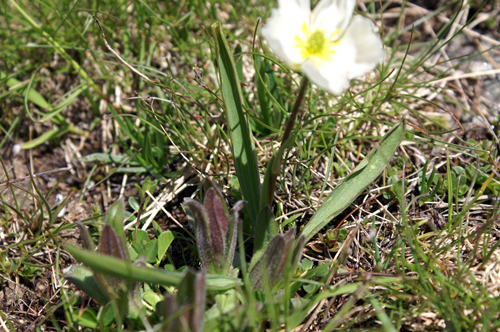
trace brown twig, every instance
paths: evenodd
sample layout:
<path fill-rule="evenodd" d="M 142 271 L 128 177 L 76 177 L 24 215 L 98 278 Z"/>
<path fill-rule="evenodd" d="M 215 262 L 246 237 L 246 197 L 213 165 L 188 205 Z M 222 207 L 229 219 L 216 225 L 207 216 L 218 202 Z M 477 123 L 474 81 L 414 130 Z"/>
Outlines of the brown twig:
<path fill-rule="evenodd" d="M 105 45 L 110 52 L 123 64 L 132 71 L 149 82 L 151 83 L 155 83 L 155 81 L 151 79 L 137 70 L 127 63 L 124 59 L 119 56 L 117 52 L 113 50 L 107 41 L 105 35 L 104 30 L 101 25 L 98 19 L 93 15 L 92 16 L 98 25 L 100 29 L 101 35 L 105 44 Z"/>
<path fill-rule="evenodd" d="M 60 168 L 53 170 L 42 172 L 34 174 L 31 176 L 27 176 L 20 178 L 12 180 L 8 180 L 4 182 L 0 183 L 0 187 L 5 186 L 19 182 L 27 180 L 31 178 L 35 178 L 40 176 L 54 173 L 62 171 L 67 171 L 71 169 L 71 167 L 63 167 L 65 168 Z"/>

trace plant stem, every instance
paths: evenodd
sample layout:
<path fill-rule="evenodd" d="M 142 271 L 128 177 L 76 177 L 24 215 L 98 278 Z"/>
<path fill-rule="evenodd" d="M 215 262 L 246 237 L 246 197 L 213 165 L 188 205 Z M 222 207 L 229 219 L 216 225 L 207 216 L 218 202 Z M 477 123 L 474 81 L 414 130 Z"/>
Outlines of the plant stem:
<path fill-rule="evenodd" d="M 301 81 L 298 95 L 289 118 L 287 121 L 284 134 L 281 143 L 280 150 L 271 159 L 268 165 L 268 170 L 266 173 L 266 178 L 264 182 L 267 189 L 266 194 L 261 202 L 261 210 L 266 203 L 271 207 L 273 202 L 276 183 L 281 167 L 285 147 L 284 145 L 290 137 L 293 129 L 300 105 L 302 104 L 309 81 L 305 75 Z"/>
<path fill-rule="evenodd" d="M 286 124 L 285 131 L 284 135 L 282 139 L 281 144 L 282 145 L 286 142 L 291 135 L 292 130 L 294 126 L 295 120 L 297 116 L 300 105 L 301 105 L 305 95 L 309 81 L 307 77 L 304 75 L 301 81 L 300 86 L 299 93 L 296 100 L 295 101 L 291 114 Z"/>

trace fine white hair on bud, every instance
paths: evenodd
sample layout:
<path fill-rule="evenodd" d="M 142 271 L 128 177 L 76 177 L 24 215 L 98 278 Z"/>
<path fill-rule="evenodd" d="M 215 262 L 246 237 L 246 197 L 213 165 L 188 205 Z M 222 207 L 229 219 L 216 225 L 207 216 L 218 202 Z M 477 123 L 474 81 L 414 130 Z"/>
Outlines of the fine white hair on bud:
<path fill-rule="evenodd" d="M 382 40 L 373 30 L 373 24 L 369 19 L 359 16 L 352 17 L 356 0 L 322 0 L 311 12 L 309 0 L 278 0 L 278 8 L 272 10 L 272 14 L 261 32 L 272 50 L 294 70 L 301 71 L 313 82 L 330 93 L 339 94 L 348 88 L 350 80 L 361 76 L 374 69 L 385 57 Z"/>

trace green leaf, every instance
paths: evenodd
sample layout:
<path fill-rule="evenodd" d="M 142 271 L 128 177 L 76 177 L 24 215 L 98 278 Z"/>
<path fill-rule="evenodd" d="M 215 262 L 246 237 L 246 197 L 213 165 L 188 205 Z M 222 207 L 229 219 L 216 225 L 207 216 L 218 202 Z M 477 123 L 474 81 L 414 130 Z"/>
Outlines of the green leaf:
<path fill-rule="evenodd" d="M 158 294 L 155 292 L 148 290 L 150 291 L 145 291 L 142 295 L 143 300 L 151 306 L 153 307 L 157 306 L 155 305 L 162 300 L 162 297 Z"/>
<path fill-rule="evenodd" d="M 140 207 L 140 204 L 138 200 L 134 197 L 129 197 L 128 202 L 130 206 L 134 211 L 138 211 Z"/>
<path fill-rule="evenodd" d="M 212 25 L 212 30 L 217 47 L 217 58 L 219 66 L 219 72 L 222 95 L 225 105 L 227 118 L 231 133 L 232 148 L 236 172 L 240 182 L 245 199 L 248 201 L 248 209 L 252 225 L 256 222 L 257 216 L 259 212 L 260 180 L 257 161 L 254 149 L 253 138 L 248 125 L 243 109 L 243 100 L 241 88 L 233 57 L 230 52 L 228 45 L 222 30 L 221 24 L 218 22 Z"/>
<path fill-rule="evenodd" d="M 158 240 L 156 239 L 152 239 L 154 240 L 149 241 L 144 248 L 145 254 L 147 258 L 147 262 L 150 263 L 152 263 L 156 261 L 156 259 L 158 251 Z"/>
<path fill-rule="evenodd" d="M 65 134 L 71 130 L 68 128 L 60 128 L 58 129 L 53 129 L 49 131 L 46 132 L 40 136 L 23 144 L 22 148 L 25 149 L 31 149 L 52 140 Z"/>
<path fill-rule="evenodd" d="M 259 203 L 260 209 L 263 209 L 267 205 L 272 206 L 277 178 L 280 172 L 283 155 L 285 151 L 295 140 L 295 136 L 292 136 L 282 145 L 276 154 L 272 156 L 267 165 L 267 167 Z"/>
<path fill-rule="evenodd" d="M 150 240 L 149 239 L 148 235 L 146 231 L 142 230 L 139 229 L 137 232 L 136 241 L 134 241 L 142 246 L 144 246 L 146 242 Z M 133 234 L 132 232 L 131 236 Z"/>
<path fill-rule="evenodd" d="M 66 243 L 64 247 L 76 260 L 84 264 L 93 270 L 124 280 L 150 283 L 168 286 L 177 286 L 183 277 L 183 273 L 135 266 L 129 262 L 116 258 L 81 249 Z M 207 290 L 214 291 L 222 291 L 234 288 L 243 284 L 240 279 L 225 276 L 207 275 L 206 279 L 207 283 Z"/>
<path fill-rule="evenodd" d="M 94 153 L 81 158 L 80 160 L 84 162 L 93 162 L 98 161 L 106 163 L 110 163 L 121 164 L 125 163 L 129 158 L 130 160 L 126 164 L 132 166 L 136 166 L 140 165 L 138 162 L 132 161 L 129 156 L 125 155 L 112 155 L 105 153 Z"/>
<path fill-rule="evenodd" d="M 88 230 L 82 223 L 78 221 L 77 223 L 77 227 L 79 230 L 80 235 L 80 239 L 81 239 L 86 250 L 91 250 L 91 251 L 95 250 L 95 243 L 94 243 Z"/>
<path fill-rule="evenodd" d="M 267 204 L 258 215 L 257 220 L 255 227 L 254 253 L 250 266 L 250 270 L 254 266 L 257 261 L 261 258 L 265 251 L 269 243 L 278 232 L 278 226 L 273 213 Z"/>
<path fill-rule="evenodd" d="M 304 228 L 302 232 L 308 242 L 315 234 L 330 222 L 333 218 L 339 214 L 369 185 L 374 181 L 385 168 L 391 160 L 403 137 L 405 132 L 405 121 L 403 120 L 385 135 L 381 142 L 379 147 L 373 149 L 359 165 L 355 168 L 353 172 L 342 181 L 333 191 L 328 197 L 318 211 Z"/>
<path fill-rule="evenodd" d="M 288 316 L 288 321 L 287 328 L 292 329 L 299 325 L 304 319 L 307 315 L 309 311 L 317 305 L 323 299 L 344 294 L 348 294 L 353 292 L 357 290 L 363 283 L 358 282 L 336 287 L 331 287 L 321 292 L 308 301 L 306 305 L 302 306 L 292 315 Z"/>
<path fill-rule="evenodd" d="M 81 93 L 87 89 L 88 89 L 88 85 L 84 83 L 80 85 L 73 89 L 72 93 L 70 94 L 61 102 L 48 113 L 44 115 L 40 121 L 41 122 L 45 122 L 51 119 L 55 116 L 59 114 L 62 110 L 71 104 Z"/>
<path fill-rule="evenodd" d="M 28 101 L 33 103 L 43 109 L 47 109 L 51 106 L 40 93 L 33 89 L 30 89 L 27 96 Z M 9 77 L 6 82 L 6 86 L 14 89 L 9 89 L 9 92 L 15 91 L 19 90 L 20 95 L 21 93 L 23 96 L 27 85 L 20 81 L 12 77 Z M 0 80 L 4 80 L 7 76 L 4 72 L 0 71 Z"/>
<path fill-rule="evenodd" d="M 235 60 L 235 66 L 238 74 L 238 78 L 242 81 L 246 80 L 243 72 L 242 50 L 242 48 L 240 44 L 238 44 L 235 48 L 234 58 Z"/>
<path fill-rule="evenodd" d="M 379 302 L 373 297 L 369 297 L 369 300 L 375 310 L 376 314 L 378 318 L 382 323 L 382 325 L 383 331 L 388 332 L 396 332 L 398 331 L 393 324 L 390 317 L 387 314 L 381 306 Z"/>
<path fill-rule="evenodd" d="M 97 318 L 95 312 L 90 308 L 86 308 L 84 312 L 80 315 L 78 310 L 74 310 L 72 314 L 73 318 L 73 320 L 77 322 L 79 325 L 90 328 L 96 328 L 97 326 Z"/>
<path fill-rule="evenodd" d="M 141 196 L 141 201 L 145 199 L 146 199 L 144 204 L 146 207 L 149 202 L 150 198 L 149 196 L 144 196 L 146 195 L 146 191 L 149 191 L 153 195 L 156 188 L 157 182 L 152 183 L 151 179 L 148 177 L 147 176 L 142 187 L 140 191 L 139 189 L 139 192 Z"/>
<path fill-rule="evenodd" d="M 141 314 L 145 312 L 146 309 L 142 300 L 142 288 L 140 283 L 136 282 L 131 282 L 133 283 L 129 283 L 129 290 L 127 296 L 125 297 L 128 303 L 128 309 L 127 314 L 130 319 L 137 319 Z M 133 263 L 134 266 L 143 267 L 147 267 L 146 256 L 139 256 Z"/>
<path fill-rule="evenodd" d="M 121 240 L 122 245 L 125 246 L 126 242 L 125 236 L 123 228 L 123 223 L 125 219 L 124 215 L 125 211 L 124 202 L 124 198 L 122 197 L 115 202 L 109 209 L 106 215 L 105 219 L 105 223 L 110 225 L 114 230 L 116 234 Z M 125 251 L 128 257 L 128 252 L 126 249 Z"/>
<path fill-rule="evenodd" d="M 134 241 L 131 245 L 132 248 L 136 254 L 133 258 L 134 259 L 141 255 L 146 255 L 144 249 L 139 243 L 135 242 Z"/>
<path fill-rule="evenodd" d="M 159 237 L 158 238 L 158 250 L 157 255 L 158 261 L 161 261 L 166 253 L 169 247 L 173 241 L 175 237 L 172 231 L 166 231 L 162 233 L 161 233 Z"/>
<path fill-rule="evenodd" d="M 300 266 L 303 271 L 307 271 L 312 269 L 314 264 L 312 261 L 306 258 L 305 258 L 300 262 Z"/>
<path fill-rule="evenodd" d="M 112 303 L 107 304 L 102 311 L 102 313 L 100 316 L 100 320 L 104 326 L 108 326 L 112 324 L 115 320 L 115 315 L 113 309 Z"/>
<path fill-rule="evenodd" d="M 85 71 L 78 63 L 77 61 L 73 59 L 59 43 L 56 39 L 55 39 L 43 28 L 34 20 L 31 17 L 16 1 L 12 0 L 11 3 L 13 7 L 23 18 L 23 22 L 25 27 L 32 26 L 30 27 L 40 34 L 44 42 L 52 46 L 56 52 L 64 58 L 73 68 L 78 74 L 81 77 L 82 81 L 86 81 L 92 88 L 102 96 L 104 96 L 99 86 L 97 86 L 91 78 Z M 30 98 L 28 94 L 28 99 Z"/>
<path fill-rule="evenodd" d="M 267 90 L 265 86 L 267 79 L 265 61 L 260 57 L 254 57 L 255 61 L 255 69 L 256 73 L 255 78 L 255 84 L 257 91 L 257 97 L 260 107 L 259 120 L 265 124 L 271 127 L 273 125 L 270 112 L 270 104 L 267 97 Z M 270 133 L 270 129 L 266 128 L 257 122 L 257 126 L 263 133 L 268 134 Z"/>
<path fill-rule="evenodd" d="M 84 266 L 80 265 L 72 265 L 63 270 L 64 278 L 77 286 L 80 289 L 95 300 L 100 304 L 103 305 L 109 301 L 108 297 L 106 295 L 102 290 L 96 280 L 92 271 L 88 268 Z"/>
<path fill-rule="evenodd" d="M 278 128 L 281 122 L 282 114 L 286 113 L 281 104 L 282 91 L 279 90 L 276 80 L 275 72 L 270 64 L 269 60 L 265 56 L 254 53 L 255 73 L 255 84 L 257 91 L 257 96 L 260 108 L 259 120 L 254 121 L 258 130 L 264 134 L 268 134 L 271 133 L 270 128 Z"/>
<path fill-rule="evenodd" d="M 311 293 L 315 292 L 319 287 L 317 285 L 309 283 L 310 284 L 305 284 L 303 287 L 304 291 L 305 291 L 310 294 Z"/>

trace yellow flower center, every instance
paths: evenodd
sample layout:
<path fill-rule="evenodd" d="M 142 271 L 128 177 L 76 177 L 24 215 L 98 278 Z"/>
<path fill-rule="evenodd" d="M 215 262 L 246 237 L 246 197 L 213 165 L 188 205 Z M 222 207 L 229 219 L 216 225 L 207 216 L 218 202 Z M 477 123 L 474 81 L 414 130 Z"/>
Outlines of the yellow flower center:
<path fill-rule="evenodd" d="M 300 36 L 295 36 L 296 43 L 295 46 L 299 48 L 304 61 L 308 59 L 314 60 L 313 61 L 316 65 L 319 60 L 321 62 L 326 61 L 331 61 L 332 56 L 335 52 L 335 47 L 338 43 L 338 41 L 332 41 L 333 36 L 338 34 L 339 30 L 337 30 L 327 37 L 324 30 L 318 29 L 312 32 L 310 31 L 305 22 L 304 22 L 302 26 L 302 30 L 307 40 L 303 40 Z"/>

